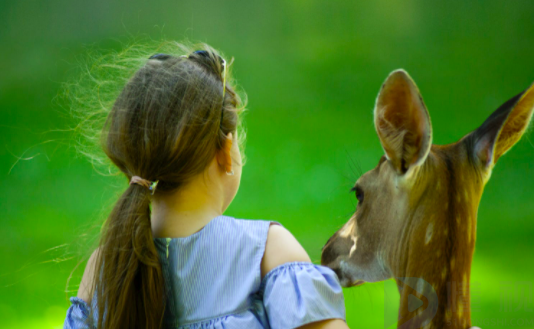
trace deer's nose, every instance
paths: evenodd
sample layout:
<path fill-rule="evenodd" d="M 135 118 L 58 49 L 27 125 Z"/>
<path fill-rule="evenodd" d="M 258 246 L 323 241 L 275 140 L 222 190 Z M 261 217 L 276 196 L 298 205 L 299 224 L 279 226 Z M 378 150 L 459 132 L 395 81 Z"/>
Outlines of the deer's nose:
<path fill-rule="evenodd" d="M 337 276 L 340 281 L 342 277 L 342 273 L 340 268 L 338 267 L 333 267 L 335 268 L 331 268 Z"/>

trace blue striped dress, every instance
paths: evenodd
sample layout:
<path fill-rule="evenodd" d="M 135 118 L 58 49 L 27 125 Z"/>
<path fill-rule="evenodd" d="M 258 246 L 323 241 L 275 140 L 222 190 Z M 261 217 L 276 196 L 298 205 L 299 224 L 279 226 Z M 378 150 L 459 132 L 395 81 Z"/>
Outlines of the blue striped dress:
<path fill-rule="evenodd" d="M 179 238 L 154 238 L 162 264 L 166 289 L 167 305 L 164 317 L 164 328 L 197 329 L 258 329 L 262 328 L 285 329 L 298 327 L 312 322 L 334 318 L 345 319 L 345 310 L 342 290 L 336 274 L 328 268 L 305 262 L 294 262 L 281 265 L 273 269 L 262 278 L 260 269 L 269 227 L 274 222 L 258 220 L 244 220 L 226 216 L 218 216 L 212 220 L 201 230 L 187 237 Z M 82 298 L 70 297 L 71 305 L 67 312 L 63 328 L 91 328 L 86 324 L 89 314 L 89 306 Z M 93 298 L 93 307 L 97 301 Z"/>

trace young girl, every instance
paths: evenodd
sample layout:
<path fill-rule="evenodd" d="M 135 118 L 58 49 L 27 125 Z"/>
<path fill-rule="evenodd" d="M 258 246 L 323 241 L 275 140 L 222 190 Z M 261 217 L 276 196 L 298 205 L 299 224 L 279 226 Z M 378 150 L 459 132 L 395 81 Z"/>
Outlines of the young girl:
<path fill-rule="evenodd" d="M 64 328 L 284 328 L 346 328 L 343 295 L 337 276 L 328 268 L 312 264 L 306 252 L 291 234 L 276 222 L 237 219 L 223 214 L 237 193 L 242 173 L 238 131 L 241 101 L 229 80 L 227 62 L 206 44 L 202 49 L 180 56 L 158 54 L 151 56 L 127 83 L 108 114 L 102 133 L 101 144 L 106 154 L 128 179 L 129 185 L 114 207 L 104 227 L 99 247 L 88 261 L 77 296 L 70 299 L 72 304 L 67 312 Z"/>

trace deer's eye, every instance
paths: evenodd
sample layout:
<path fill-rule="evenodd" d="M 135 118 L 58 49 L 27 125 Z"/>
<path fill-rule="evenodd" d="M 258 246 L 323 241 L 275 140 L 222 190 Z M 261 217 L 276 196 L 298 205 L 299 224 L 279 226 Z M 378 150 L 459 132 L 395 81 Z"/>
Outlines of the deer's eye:
<path fill-rule="evenodd" d="M 360 204 L 364 201 L 364 193 L 360 186 L 356 186 L 352 188 L 351 191 L 355 192 L 356 197 L 357 199 Z"/>
<path fill-rule="evenodd" d="M 356 197 L 359 203 L 362 203 L 364 200 L 364 193 L 362 189 L 358 187 L 356 190 Z"/>

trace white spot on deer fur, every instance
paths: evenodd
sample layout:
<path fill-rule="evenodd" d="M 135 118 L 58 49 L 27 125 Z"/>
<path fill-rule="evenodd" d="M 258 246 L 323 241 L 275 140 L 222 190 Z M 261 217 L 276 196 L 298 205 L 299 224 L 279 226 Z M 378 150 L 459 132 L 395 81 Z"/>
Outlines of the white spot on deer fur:
<path fill-rule="evenodd" d="M 349 255 L 350 256 L 354 253 L 356 249 L 357 241 L 355 226 L 355 222 L 354 218 L 351 218 L 344 227 L 340 230 L 339 235 L 342 238 L 349 238 L 352 240 L 353 244 L 351 247 Z"/>
<path fill-rule="evenodd" d="M 425 293 L 424 292 L 424 283 L 425 281 L 421 279 L 417 281 L 416 290 L 421 294 Z"/>
<path fill-rule="evenodd" d="M 349 257 L 351 257 L 354 252 L 356 251 L 357 241 L 357 237 L 351 236 L 351 240 L 353 241 L 353 244 L 351 248 L 349 253 Z"/>
<path fill-rule="evenodd" d="M 350 236 L 354 233 L 355 220 L 353 219 L 352 219 L 340 230 L 339 235 L 340 237 L 345 238 L 349 237 Z"/>
<path fill-rule="evenodd" d="M 430 223 L 429 223 L 426 230 L 425 241 L 425 245 L 429 243 L 432 237 L 433 233 L 433 226 L 434 226 L 432 222 Z"/>

